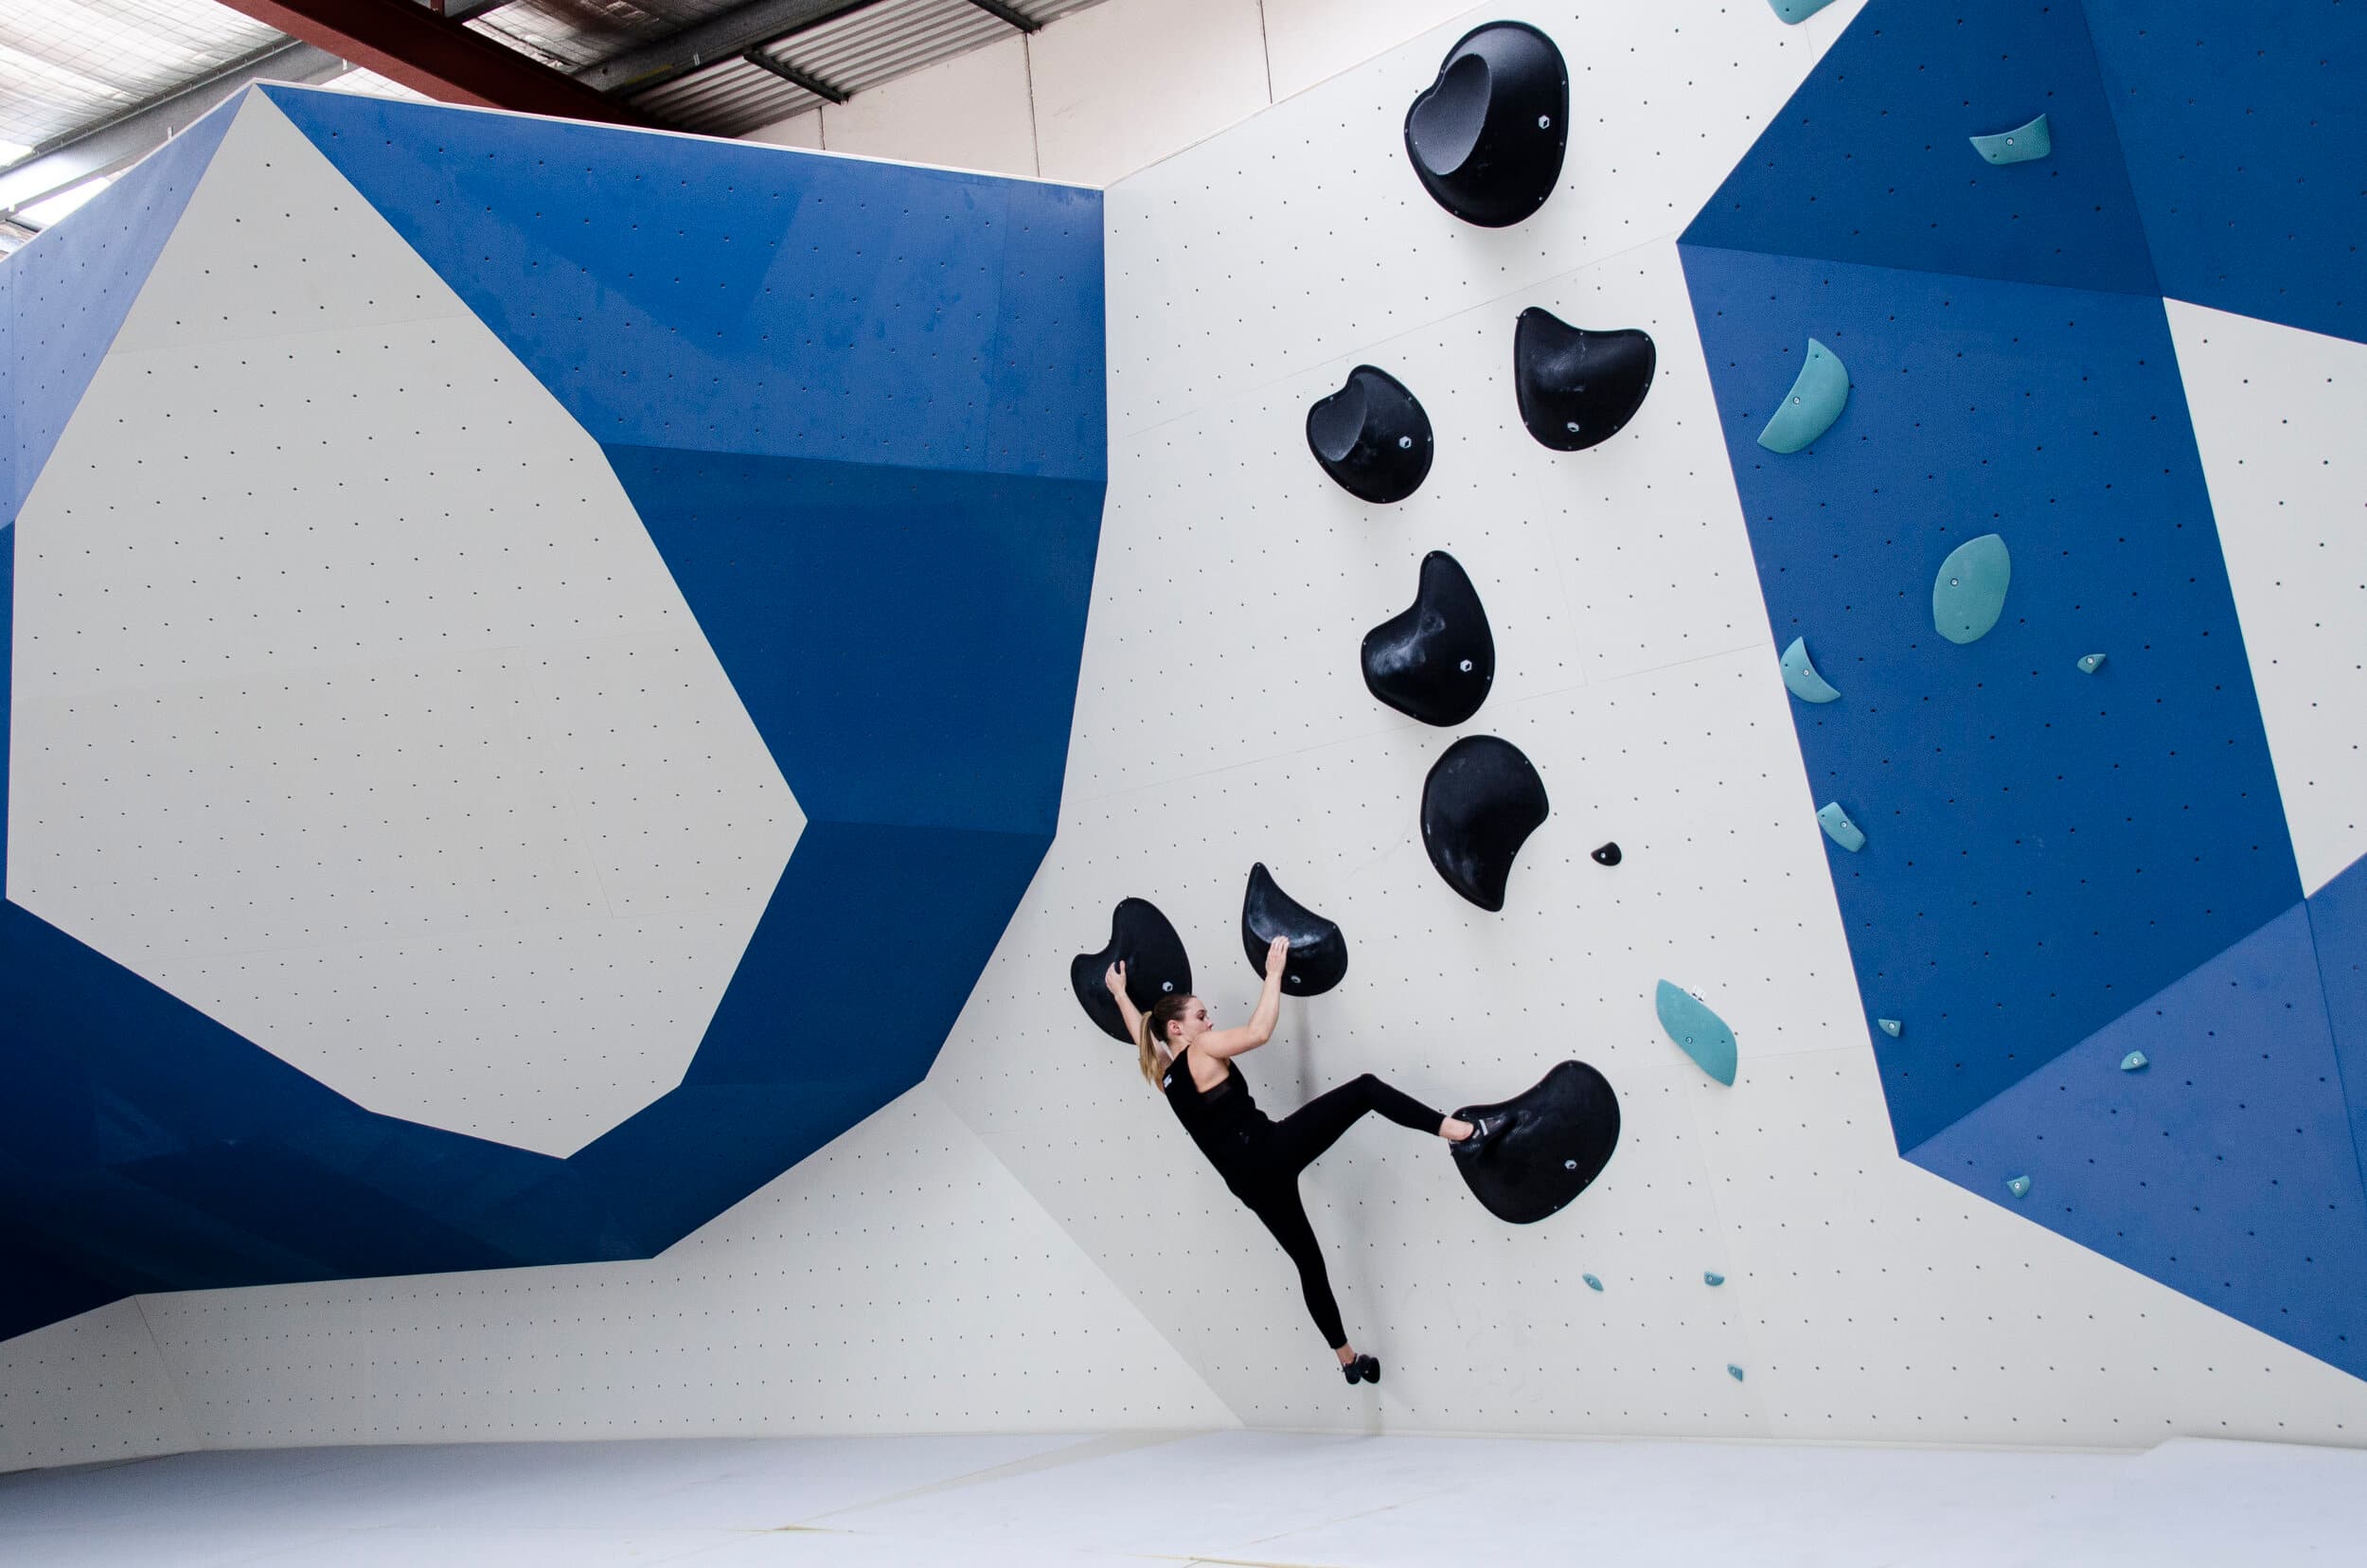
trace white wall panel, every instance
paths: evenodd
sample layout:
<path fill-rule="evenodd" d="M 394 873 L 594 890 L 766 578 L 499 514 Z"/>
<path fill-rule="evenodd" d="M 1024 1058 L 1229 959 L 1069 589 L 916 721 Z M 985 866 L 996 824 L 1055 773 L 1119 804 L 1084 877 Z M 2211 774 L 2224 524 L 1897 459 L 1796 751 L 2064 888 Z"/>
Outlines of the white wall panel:
<path fill-rule="evenodd" d="M 1206 767 L 1200 749 L 1160 743 L 1162 728 L 1186 716 L 1237 755 L 1273 757 L 1361 734 L 1420 725 L 1375 704 L 1363 686 L 1356 655 L 1363 633 L 1411 602 L 1421 555 L 1446 548 L 1469 571 L 1489 612 L 1500 658 L 1491 701 L 1498 703 L 1769 642 L 1769 632 L 1673 241 L 1661 241 L 1330 357 L 1269 387 L 1215 400 L 1188 415 L 1113 441 L 1112 487 L 1079 703 L 1079 745 L 1071 751 L 1068 788 L 1092 795 Z M 1533 304 L 1583 327 L 1643 327 L 1660 346 L 1658 377 L 1645 414 L 1609 442 L 1580 454 L 1551 453 L 1525 434 L 1511 394 L 1513 324 Z M 1436 429 L 1437 455 L 1425 485 L 1403 504 L 1376 508 L 1348 495 L 1325 475 L 1305 444 L 1305 410 L 1365 359 L 1399 377 L 1423 401 Z M 1143 673 L 1126 682 L 1099 676 L 1104 660 Z"/>
<path fill-rule="evenodd" d="M 1776 1437 L 2134 1444 L 2180 1432 L 2353 1440 L 2367 1414 L 2358 1381 L 1902 1163 L 1896 1154 L 1671 237 L 1841 26 L 1784 29 L 1760 9 L 1682 6 L 1535 15 L 1563 45 L 1604 140 L 1575 145 L 1565 187 L 1535 223 L 1495 235 L 1456 227 L 1403 169 L 1397 127 L 1452 29 L 1340 78 L 1112 189 L 1112 476 L 1061 837 L 933 1078 L 1014 1171 L 1254 1425 L 1641 1432 Z M 1536 1228 L 1501 1227 L 1464 1194 L 1440 1149 L 1380 1123 L 1356 1130 L 1305 1182 L 1354 1336 L 1388 1365 L 1381 1388 L 1342 1399 L 1280 1256 L 1130 1075 L 1125 1051 L 1072 1021 L 1064 960 L 1099 943 L 1119 896 L 1149 896 L 1178 922 L 1217 1011 L 1237 1019 L 1254 992 L 1236 933 L 1242 875 L 1254 858 L 1348 934 L 1349 979 L 1330 996 L 1285 1006 L 1282 1034 L 1246 1068 L 1275 1112 L 1365 1069 L 1445 1105 L 1509 1093 L 1566 1054 L 1595 1061 L 1621 1090 L 1627 1134 L 1598 1186 Z M 1415 560 L 1448 547 L 1472 571 L 1499 638 L 1497 688 L 1466 730 L 1505 735 L 1537 760 L 1556 812 L 1524 849 L 1501 915 L 1454 899 L 1428 864 L 1415 826 L 1423 773 L 1452 738 L 1383 711 L 1360 688 L 1357 639 L 1410 597 Z M 1546 454 L 1519 427 L 1508 376 L 1513 316 L 1533 302 L 1584 327 L 1646 326 L 1661 348 L 1653 396 L 1621 437 L 1585 454 Z M 1440 448 L 1424 490 L 1397 508 L 1367 508 L 1331 487 L 1304 450 L 1303 411 L 1361 360 L 1400 375 L 1431 410 Z M 1733 1089 L 1711 1083 L 1661 1033 L 1650 994 L 1664 976 L 1700 993 L 1737 1029 L 1743 1066 Z M 1045 1096 L 1095 1138 L 1055 1149 L 1027 1134 Z M 1607 838 L 1627 851 L 1612 870 L 1587 858 Z M 1161 1245 L 1141 1245 L 1141 1214 L 1156 1207 Z"/>
<path fill-rule="evenodd" d="M 1272 100 L 1257 0 L 1112 0 L 1063 18 L 1029 38 L 1041 172 L 1048 178 L 1101 186 L 1200 141 L 1264 108 Z"/>
<path fill-rule="evenodd" d="M 92 1463 L 178 1452 L 193 1445 L 194 1435 L 138 1301 L 127 1298 L 0 1343 L 0 1470 Z"/>
<path fill-rule="evenodd" d="M 408 1437 L 1246 1423 L 1340 1430 L 1513 1431 L 2140 1446 L 2180 1432 L 2354 1443 L 2367 1419 L 2360 1383 L 1897 1159 L 1671 237 L 1856 9 L 1849 0 L 1791 29 L 1754 5 L 1530 7 L 1571 57 L 1583 119 L 1562 191 L 1535 223 L 1483 235 L 1439 214 L 1402 166 L 1403 109 L 1472 13 L 1112 188 L 1110 302 L 1117 436 L 1060 833 L 926 1084 L 653 1263 L 193 1294 L 148 1302 L 201 1439 L 240 1444 Z M 1305 1183 L 1352 1333 L 1387 1365 L 1379 1389 L 1344 1388 L 1306 1318 L 1289 1265 L 1067 992 L 1069 956 L 1099 945 L 1118 897 L 1152 897 L 1184 931 L 1213 1008 L 1237 1018 L 1255 991 L 1237 934 L 1242 877 L 1254 859 L 1348 934 L 1349 979 L 1329 997 L 1286 1003 L 1278 1038 L 1245 1066 L 1275 1113 L 1367 1069 L 1443 1107 L 1511 1093 L 1565 1055 L 1594 1060 L 1622 1094 L 1622 1148 L 1593 1190 L 1539 1226 L 1501 1226 L 1465 1193 L 1441 1146 L 1375 1120 L 1352 1131 Z M 1405 605 L 1426 549 L 1452 549 L 1477 580 L 1499 639 L 1497 690 L 1467 730 L 1506 735 L 1536 759 L 1555 804 L 1494 915 L 1457 900 L 1429 867 L 1415 822 L 1424 770 L 1452 738 L 1380 708 L 1362 689 L 1354 654 L 1363 630 Z M 1519 428 L 1508 380 L 1512 319 L 1533 302 L 1585 327 L 1646 326 L 1661 349 L 1656 389 L 1628 432 L 1588 454 L 1547 454 Z M 1441 446 L 1429 484 L 1398 508 L 1368 508 L 1332 488 L 1304 450 L 1304 408 L 1365 359 L 1401 375 L 1430 407 Z M 1111 0 L 1035 40 L 1045 173 L 1061 178 L 1044 109 L 1044 49 L 1098 15 L 1108 49 L 1062 68 L 1122 103 L 1144 52 L 1230 35 L 1232 10 Z M 1711 1083 L 1658 1030 L 1649 997 L 1664 976 L 1699 992 L 1736 1028 L 1743 1066 L 1733 1089 Z M 1062 134 L 1122 153 L 1115 108 L 1072 97 Z M 1183 87 L 1210 129 L 1238 110 Z M 1270 0 L 1317 31 L 1317 0 Z M 1611 838 L 1627 859 L 1607 870 L 1587 852 Z"/>
<path fill-rule="evenodd" d="M 1364 62 L 1378 53 L 1432 31 L 1451 26 L 1469 11 L 1462 0 L 1263 0 L 1265 34 L 1276 101 Z"/>
<path fill-rule="evenodd" d="M 677 1083 L 803 826 L 794 801 L 596 442 L 264 96 L 247 98 L 21 515 L 9 896 L 371 1109 L 562 1155 Z"/>
<path fill-rule="evenodd" d="M 2367 346 L 2176 301 L 2165 301 L 2180 369 L 2284 806 L 2305 891 L 2313 893 L 2367 851 L 2367 815 L 2358 786 L 2367 734 L 2367 458 L 2359 451 L 2357 415 L 2367 393 Z"/>
<path fill-rule="evenodd" d="M 1705 0 L 1663 0 L 1659 4 L 1522 5 L 1468 15 L 1276 106 L 1251 134 L 1210 140 L 1112 187 L 1107 208 L 1112 434 L 1122 437 L 1232 391 L 1264 385 L 1351 345 L 1369 344 L 1682 230 L 1837 34 L 1830 27 L 1785 27 L 1756 7 Z M 1555 37 L 1571 67 L 1574 127 L 1558 195 L 1532 221 L 1500 231 L 1470 226 L 1446 213 L 1421 188 L 1402 146 L 1403 116 L 1465 24 L 1497 15 L 1534 23 Z M 1047 133 L 1045 171 L 1059 173 Z M 1046 92 L 1039 51 L 1038 98 Z"/>
<path fill-rule="evenodd" d="M 781 146 L 818 150 L 823 147 L 821 112 L 815 108 L 749 133 L 743 139 Z"/>
<path fill-rule="evenodd" d="M 1210 1390 L 924 1084 L 651 1261 L 158 1295 L 145 1299 L 199 1442 L 222 1447 L 547 1436 L 657 1436 L 755 1432 L 1005 1430 L 1045 1432 L 1233 1424 Z"/>
<path fill-rule="evenodd" d="M 1039 174 L 1026 37 L 1016 35 L 819 110 L 823 144 L 833 151 L 1023 176 Z"/>

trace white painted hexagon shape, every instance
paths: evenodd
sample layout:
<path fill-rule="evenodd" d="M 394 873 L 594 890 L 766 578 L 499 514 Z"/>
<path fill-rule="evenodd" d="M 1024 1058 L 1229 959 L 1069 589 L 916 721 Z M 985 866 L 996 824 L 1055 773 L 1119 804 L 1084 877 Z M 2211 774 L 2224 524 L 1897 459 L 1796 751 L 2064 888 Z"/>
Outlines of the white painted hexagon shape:
<path fill-rule="evenodd" d="M 554 1154 L 568 1153 L 678 1083 L 802 830 L 804 816 L 616 478 L 592 437 L 264 96 L 249 94 L 20 515 L 8 897 L 372 1110 Z"/>

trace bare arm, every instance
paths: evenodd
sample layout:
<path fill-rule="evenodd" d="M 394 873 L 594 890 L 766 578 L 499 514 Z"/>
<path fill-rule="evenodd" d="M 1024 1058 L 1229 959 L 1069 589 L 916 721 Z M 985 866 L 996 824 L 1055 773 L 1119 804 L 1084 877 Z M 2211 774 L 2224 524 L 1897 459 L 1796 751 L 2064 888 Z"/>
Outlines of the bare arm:
<path fill-rule="evenodd" d="M 1121 962 L 1111 965 L 1105 975 L 1105 984 L 1115 1001 L 1130 1039 L 1140 1042 L 1145 1017 L 1131 1003 L 1126 989 L 1125 965 Z"/>
<path fill-rule="evenodd" d="M 1286 966 L 1289 944 L 1287 938 L 1277 937 L 1272 943 L 1266 959 L 1264 988 L 1249 1025 L 1236 1028 L 1208 1031 L 1193 1042 L 1193 1050 L 1209 1058 L 1221 1060 L 1241 1054 L 1268 1043 L 1278 1020 L 1280 990 Z"/>

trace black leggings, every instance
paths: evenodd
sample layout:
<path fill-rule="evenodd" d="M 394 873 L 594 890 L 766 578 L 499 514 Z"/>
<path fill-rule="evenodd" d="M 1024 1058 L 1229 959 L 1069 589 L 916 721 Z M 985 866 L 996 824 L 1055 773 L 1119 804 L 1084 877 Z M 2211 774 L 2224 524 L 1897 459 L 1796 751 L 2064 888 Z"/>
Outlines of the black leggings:
<path fill-rule="evenodd" d="M 1299 1175 L 1368 1112 L 1376 1112 L 1396 1124 L 1434 1135 L 1444 1116 L 1368 1073 L 1325 1094 L 1275 1123 L 1232 1184 L 1233 1191 L 1269 1229 L 1297 1267 L 1307 1308 L 1328 1345 L 1337 1350 L 1348 1342 L 1321 1252 L 1297 1188 Z"/>

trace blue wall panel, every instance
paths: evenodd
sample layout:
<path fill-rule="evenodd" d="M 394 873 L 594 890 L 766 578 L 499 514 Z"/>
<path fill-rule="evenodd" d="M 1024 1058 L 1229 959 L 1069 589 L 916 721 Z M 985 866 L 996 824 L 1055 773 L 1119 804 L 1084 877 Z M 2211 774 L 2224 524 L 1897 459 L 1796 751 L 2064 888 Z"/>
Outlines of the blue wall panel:
<path fill-rule="evenodd" d="M 1872 0 L 1688 228 L 1684 241 L 1885 266 L 2153 294 L 2154 274 L 2084 21 L 2076 5 L 2038 0 L 1998 0 L 1977 7 L 1944 7 L 1926 0 Z M 2044 160 L 1993 168 L 1971 147 L 1968 137 L 2018 128 L 2042 112 L 2048 115 L 2056 151 Z"/>
<path fill-rule="evenodd" d="M 1906 1022 L 1903 1039 L 1874 1035 L 1900 1148 L 1919 1143 L 2299 900 L 2302 892 L 2160 300 L 1685 247 L 1683 255 L 1777 647 L 1800 635 L 1842 701 L 1793 711 L 1815 800 L 1838 799 L 1869 836 L 1861 854 L 1827 847 L 1867 1011 Z M 1994 530 L 2013 552 L 2013 580 L 2003 618 L 1982 641 L 1958 647 L 1934 633 L 1930 592 L 1939 563 L 1958 543 Z M 1778 457 L 1753 441 L 1812 333 L 1846 363 L 1855 387 L 1840 422 L 1807 453 Z M 2101 650 L 2111 662 L 2091 677 L 2074 661 Z"/>
<path fill-rule="evenodd" d="M 10 525 L 108 347 L 237 111 L 237 98 L 210 111 L 71 215 L 7 258 L 13 341 L 0 344 L 9 382 L 0 396 L 12 405 L 12 463 L 0 476 L 0 526 Z"/>
<path fill-rule="evenodd" d="M 2185 300 L 2358 337 L 2358 241 L 2367 232 L 2367 19 L 2329 0 L 2259 9 L 2111 0 L 1953 9 L 1913 0 L 1872 0 L 1685 235 L 1682 252 L 1777 646 L 1802 635 L 1842 700 L 1792 710 L 1814 798 L 1838 800 L 1868 832 L 1861 854 L 1826 849 L 1867 1013 L 1904 1021 L 1900 1039 L 1870 1029 L 1899 1144 L 1918 1162 L 2001 1203 L 2013 1174 L 2037 1184 L 2016 1211 L 2354 1372 L 2367 1277 L 2367 874 L 2356 866 L 2305 906 L 2158 288 Z M 1931 577 L 1951 547 L 1996 531 L 2014 558 L 2003 618 L 1984 639 L 1957 648 L 1931 627 Z M 1832 429 L 1799 454 L 1768 454 L 1753 439 L 1789 386 L 1811 333 L 1850 368 L 1851 400 Z M 1965 134 L 2015 126 L 2045 109 L 2053 154 L 1967 178 Z M 2117 1070 L 2130 1048 L 2155 1060 L 2134 1076 Z"/>
<path fill-rule="evenodd" d="M 2335 1049 L 2363 1176 L 2367 1176 L 2367 861 L 2356 862 L 2308 899 L 2307 904 Z"/>
<path fill-rule="evenodd" d="M 1074 187 L 786 152 L 777 149 L 274 87 L 273 98 L 601 442 L 1101 480 L 1106 476 L 1099 192 Z"/>
<path fill-rule="evenodd" d="M 1993 1201 L 2018 1208 L 2054 1230 L 2354 1374 L 2367 1373 L 2367 1203 L 2352 1145 L 2306 912 L 2298 905 L 1910 1153 L 1914 1161 Z M 2143 1050 L 2152 1064 L 2126 1074 L 2117 1065 L 2129 1050 Z M 2014 1201 L 2004 1184 L 2021 1174 L 2032 1180 L 2027 1197 Z"/>
<path fill-rule="evenodd" d="M 2354 0 L 2276 0 L 2273 4 L 2232 5 L 2201 0 L 2086 0 L 2086 8 L 2162 291 L 2175 298 L 2355 340 L 2367 336 L 2367 9 Z"/>
<path fill-rule="evenodd" d="M 846 1130 L 925 1076 L 1051 840 L 1050 836 L 810 821 L 680 1088 L 574 1155 L 568 1164 L 604 1185 L 612 1212 L 653 1248 L 665 1244 Z"/>
<path fill-rule="evenodd" d="M 369 1113 L 21 908 L 0 904 L 0 1015 L 10 1019 L 0 1092 L 0 1205 L 24 1233 L 0 1264 L 1 1335 L 132 1291 L 645 1256 L 699 1225 L 920 1080 L 1023 894 L 1055 829 L 1106 472 L 1099 201 L 1092 191 L 287 89 L 266 89 L 598 437 L 809 821 L 680 1087 L 566 1161 Z M 0 328 L 13 417 L 38 400 L 40 447 L 13 471 L 28 486 L 234 109 L 191 134 L 0 271 L 20 310 Z M 7 697 L 15 529 L 0 526 L 0 704 Z M 142 248 L 103 243 L 114 221 L 134 223 Z"/>
<path fill-rule="evenodd" d="M 610 460 L 809 819 L 975 828 L 1049 835 L 1055 825 L 1097 538 L 1103 487 L 1094 482 L 633 448 L 609 448 Z"/>

